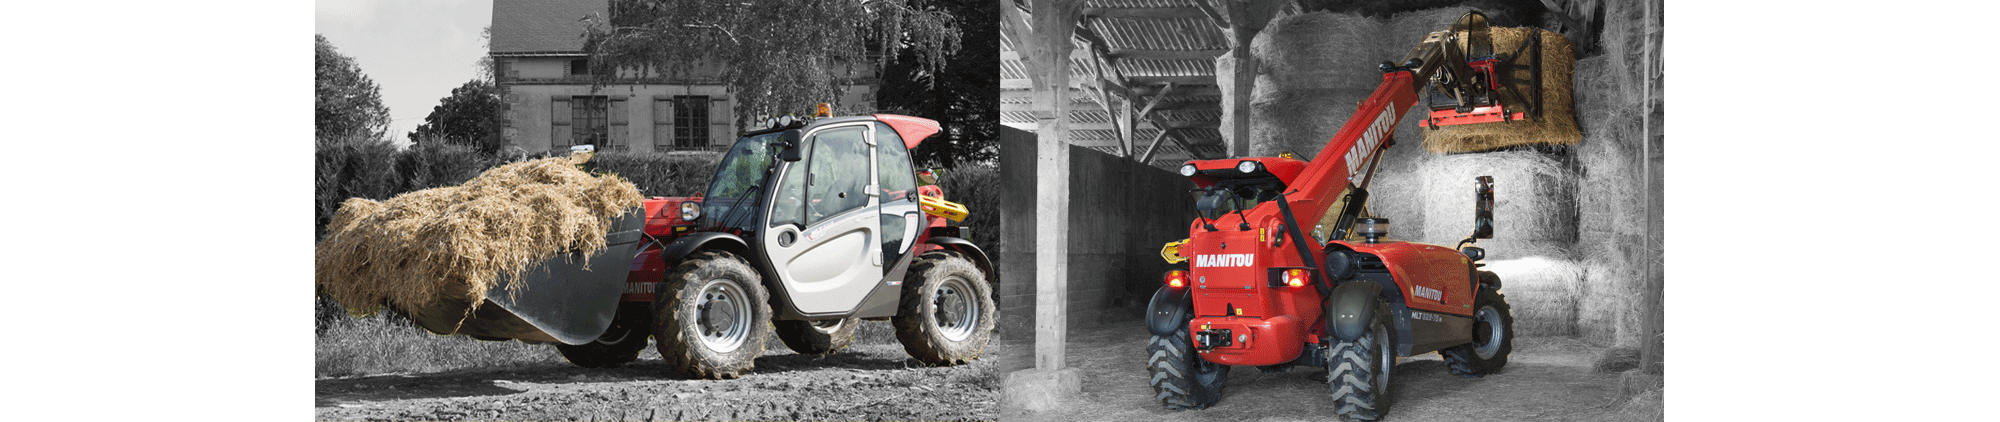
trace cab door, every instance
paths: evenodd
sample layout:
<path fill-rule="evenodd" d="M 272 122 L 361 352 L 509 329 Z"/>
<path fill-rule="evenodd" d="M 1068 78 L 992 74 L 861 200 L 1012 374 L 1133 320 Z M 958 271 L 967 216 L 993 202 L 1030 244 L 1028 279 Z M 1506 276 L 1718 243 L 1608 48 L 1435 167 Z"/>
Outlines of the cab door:
<path fill-rule="evenodd" d="M 917 184 L 909 152 L 900 136 L 890 126 L 876 121 L 873 125 L 877 161 L 881 226 L 883 235 L 881 252 L 885 272 L 896 265 L 913 249 L 917 235 L 925 228 L 916 191 Z M 886 281 L 893 284 L 900 284 L 900 278 Z"/>
<path fill-rule="evenodd" d="M 802 314 L 846 313 L 855 309 L 884 277 L 880 251 L 882 240 L 873 138 L 868 121 L 825 127 L 807 134 L 801 141 L 802 160 L 787 166 L 779 177 L 770 211 L 769 229 L 763 231 L 765 250 L 780 284 Z"/>

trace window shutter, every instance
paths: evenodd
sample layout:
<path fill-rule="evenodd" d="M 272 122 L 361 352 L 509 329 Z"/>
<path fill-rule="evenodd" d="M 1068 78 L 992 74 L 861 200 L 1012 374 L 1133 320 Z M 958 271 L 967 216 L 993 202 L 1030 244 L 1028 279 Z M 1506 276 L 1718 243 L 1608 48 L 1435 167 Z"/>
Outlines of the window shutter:
<path fill-rule="evenodd" d="M 630 146 L 629 137 L 629 114 L 627 106 L 628 102 L 626 97 L 614 96 L 608 100 L 607 114 L 608 126 L 608 145 L 606 149 L 613 150 L 629 150 Z"/>
<path fill-rule="evenodd" d="M 551 98 L 551 116 L 550 125 L 551 129 L 550 144 L 551 148 L 571 145 L 571 111 L 570 98 L 566 96 L 556 96 Z"/>
<path fill-rule="evenodd" d="M 717 97 L 711 97 L 708 111 L 710 123 L 709 133 L 710 145 L 715 146 L 727 146 L 733 144 L 730 115 L 732 114 L 726 97 Z"/>

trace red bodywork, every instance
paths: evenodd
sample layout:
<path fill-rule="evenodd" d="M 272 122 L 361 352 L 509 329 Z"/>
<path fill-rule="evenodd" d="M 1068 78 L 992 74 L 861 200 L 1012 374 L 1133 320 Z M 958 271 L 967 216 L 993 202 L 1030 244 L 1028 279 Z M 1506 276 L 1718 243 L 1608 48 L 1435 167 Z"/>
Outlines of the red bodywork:
<path fill-rule="evenodd" d="M 659 257 L 662 246 L 681 236 L 699 230 L 696 222 L 680 219 L 680 204 L 684 202 L 700 202 L 702 197 L 652 197 L 644 201 L 646 221 L 643 231 L 649 238 L 632 260 L 622 301 L 651 303 L 655 298 L 656 284 L 663 280 L 669 265 Z M 889 126 L 903 139 L 905 148 L 914 148 L 929 137 L 941 131 L 939 123 L 933 120 L 901 115 L 878 114 L 871 116 Z M 932 229 L 948 226 L 948 222 L 945 218 L 924 214 L 928 227 L 920 233 L 910 254 L 914 256 L 943 247 L 924 242 L 931 237 Z M 942 189 L 935 185 L 919 187 L 916 192 L 920 195 L 943 199 Z"/>
<path fill-rule="evenodd" d="M 1285 228 L 1284 218 L 1276 201 L 1267 201 L 1245 211 L 1223 213 L 1213 220 L 1196 220 L 1189 225 L 1189 241 L 1181 247 L 1181 255 L 1189 257 L 1189 280 L 1194 317 L 1187 328 L 1192 339 L 1201 330 L 1229 329 L 1231 344 L 1199 352 L 1208 361 L 1233 365 L 1274 365 L 1295 361 L 1307 345 L 1319 343 L 1327 330 L 1322 317 L 1324 300 L 1316 286 L 1272 286 L 1282 268 L 1309 268 Z M 1384 73 L 1382 84 L 1310 162 L 1278 156 L 1190 161 L 1199 170 L 1227 176 L 1235 175 L 1237 163 L 1247 160 L 1260 162 L 1262 169 L 1283 182 L 1300 232 L 1307 233 L 1351 187 L 1358 186 L 1375 170 L 1365 167 L 1393 133 L 1395 126 L 1416 101 L 1417 83 L 1408 70 Z M 1470 316 L 1474 281 L 1469 260 L 1456 250 L 1440 246 L 1390 241 L 1369 243 L 1335 240 L 1330 243 L 1381 258 L 1411 309 Z M 1315 261 L 1325 256 L 1325 245 L 1309 239 L 1304 243 Z M 1205 189 L 1220 181 L 1217 177 L 1198 173 L 1190 179 Z M 1239 230 L 1245 222 L 1250 230 Z"/>
<path fill-rule="evenodd" d="M 682 235 L 696 231 L 695 221 L 685 221 L 680 218 L 680 204 L 684 202 L 700 202 L 701 197 L 652 197 L 644 201 L 646 221 L 643 231 L 649 238 L 642 246 L 631 262 L 626 288 L 621 301 L 651 303 L 655 297 L 655 286 L 662 280 L 667 269 L 665 262 L 658 257 L 662 246 Z"/>

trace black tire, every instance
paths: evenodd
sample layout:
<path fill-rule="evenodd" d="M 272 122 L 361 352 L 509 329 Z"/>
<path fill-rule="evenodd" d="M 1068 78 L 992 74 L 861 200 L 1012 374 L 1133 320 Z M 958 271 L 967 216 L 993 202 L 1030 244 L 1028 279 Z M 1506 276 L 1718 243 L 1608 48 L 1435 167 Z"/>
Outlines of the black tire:
<path fill-rule="evenodd" d="M 1508 362 L 1514 330 L 1510 307 L 1501 293 L 1491 289 L 1481 289 L 1475 301 L 1474 342 L 1439 351 L 1452 374 L 1464 377 L 1479 377 L 1500 371 Z"/>
<path fill-rule="evenodd" d="M 1395 362 L 1393 331 L 1389 325 L 1390 315 L 1385 308 L 1379 308 L 1369 325 L 1369 331 L 1352 341 L 1332 341 L 1326 368 L 1335 412 L 1340 419 L 1348 421 L 1375 421 L 1387 412 L 1389 403 L 1389 384 Z"/>
<path fill-rule="evenodd" d="M 850 345 L 859 320 L 854 318 L 814 321 L 792 320 L 775 321 L 775 332 L 788 348 L 800 354 L 825 355 L 833 353 Z"/>
<path fill-rule="evenodd" d="M 898 338 L 909 355 L 924 363 L 938 366 L 962 364 L 981 356 L 994 328 L 996 307 L 992 300 L 991 289 L 984 275 L 974 263 L 955 251 L 932 251 L 922 255 L 911 265 L 900 296 L 898 313 L 892 320 Z"/>
<path fill-rule="evenodd" d="M 1230 366 L 1202 360 L 1195 352 L 1187 330 L 1184 324 L 1169 337 L 1151 336 L 1148 345 L 1148 356 L 1147 367 L 1150 374 L 1149 383 L 1156 394 L 1156 399 L 1169 410 L 1195 410 L 1207 408 L 1219 400 Z"/>
<path fill-rule="evenodd" d="M 556 349 L 570 362 L 581 367 L 590 368 L 606 368 L 615 367 L 634 361 L 647 345 L 650 330 L 645 307 L 621 307 L 613 321 L 604 334 L 595 341 L 579 345 L 556 344 Z"/>
<path fill-rule="evenodd" d="M 738 378 L 754 369 L 754 358 L 762 355 L 770 332 L 771 310 L 768 303 L 768 294 L 757 272 L 746 262 L 732 254 L 722 251 L 702 251 L 674 266 L 658 286 L 654 303 L 652 331 L 662 358 L 678 373 L 688 378 L 721 379 Z"/>

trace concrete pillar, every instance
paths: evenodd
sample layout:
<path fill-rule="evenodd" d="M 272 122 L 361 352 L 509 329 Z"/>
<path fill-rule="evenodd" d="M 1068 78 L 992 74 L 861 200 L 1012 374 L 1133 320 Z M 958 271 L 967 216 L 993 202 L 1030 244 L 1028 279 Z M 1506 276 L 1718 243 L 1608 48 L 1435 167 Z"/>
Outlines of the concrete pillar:
<path fill-rule="evenodd" d="M 1066 336 L 1069 211 L 1068 190 L 1069 146 L 1066 141 L 1068 113 L 1070 109 L 1070 57 L 1073 47 L 1070 40 L 1079 19 L 1083 2 L 1079 0 L 1030 0 L 1028 15 L 1024 20 L 1013 1 L 1001 0 L 1003 22 L 1013 34 L 1028 70 L 1037 125 L 1035 170 L 1037 195 L 1035 207 L 1035 255 L 1036 277 L 1034 369 L 1007 375 L 1002 398 L 1010 404 L 1037 411 L 1053 409 L 1062 398 L 1080 392 L 1080 373 L 1073 368 L 1065 368 Z"/>

